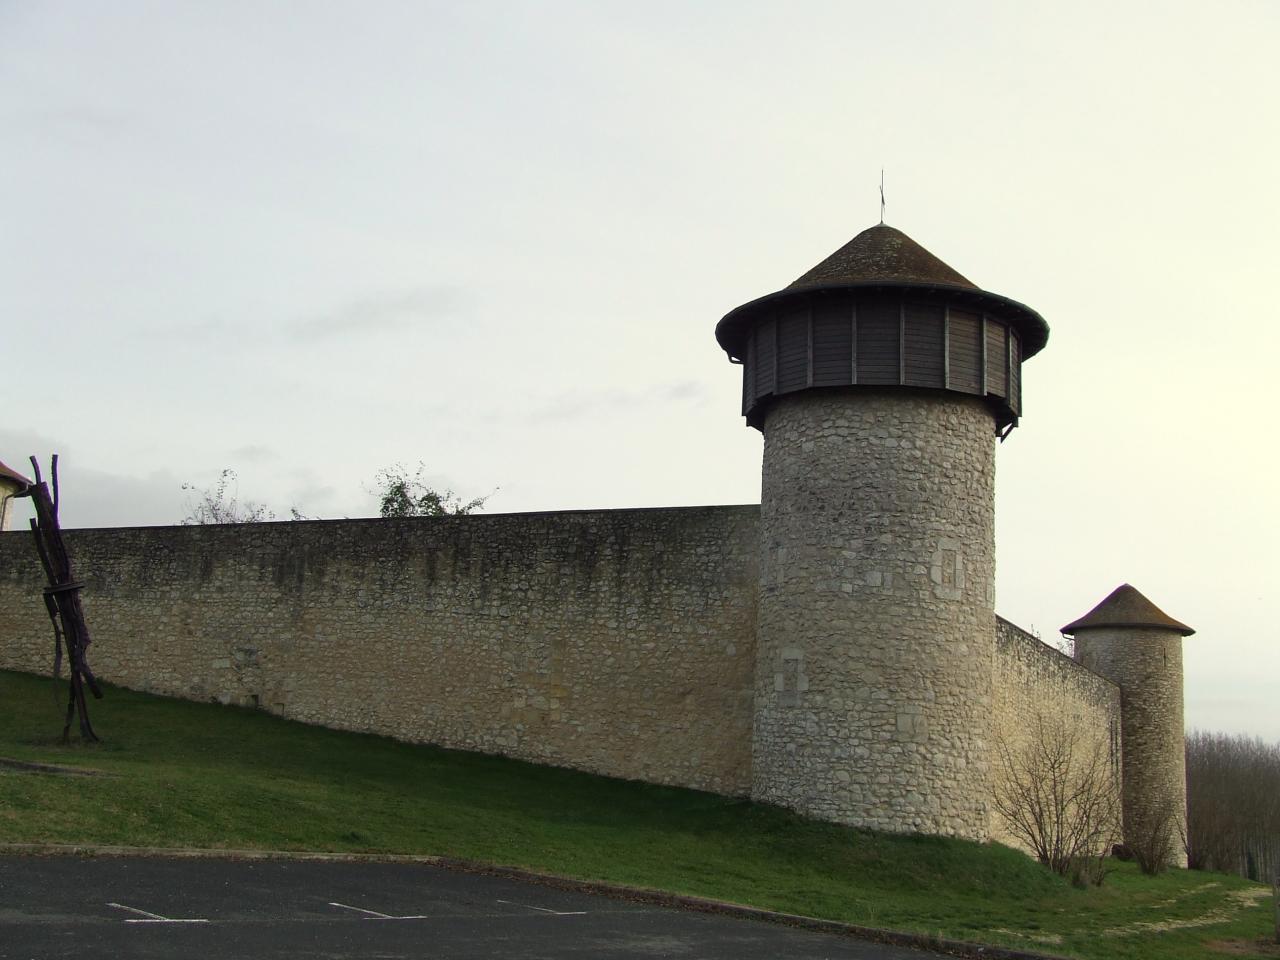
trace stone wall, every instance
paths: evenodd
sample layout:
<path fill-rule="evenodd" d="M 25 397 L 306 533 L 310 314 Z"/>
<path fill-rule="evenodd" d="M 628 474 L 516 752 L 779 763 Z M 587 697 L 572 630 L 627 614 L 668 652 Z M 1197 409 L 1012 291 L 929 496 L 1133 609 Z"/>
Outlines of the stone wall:
<path fill-rule="evenodd" d="M 866 827 L 986 839 L 989 827 L 989 744 L 994 652 L 994 420 L 980 399 L 896 389 L 892 392 L 808 391 L 776 400 L 766 416 L 761 520 L 762 550 L 752 796 L 828 820 Z"/>
<path fill-rule="evenodd" d="M 773 443 L 763 585 L 756 565 L 762 542 L 759 508 L 751 506 L 67 531 L 95 643 L 90 660 L 104 680 L 162 694 L 257 707 L 302 721 L 736 795 L 753 792 L 753 716 L 757 797 L 824 818 L 888 829 L 1010 837 L 988 807 L 994 743 L 1027 737 L 1036 719 L 1085 731 L 1120 771 L 1119 687 L 988 613 L 990 558 L 962 528 L 988 522 L 980 502 L 982 482 L 951 480 L 934 495 L 976 499 L 971 520 L 904 519 L 890 494 L 871 497 L 866 460 L 899 482 L 946 475 L 931 461 L 960 454 L 905 441 L 867 410 L 832 416 L 817 394 L 802 398 L 815 429 L 793 449 Z M 41 597 L 42 577 L 28 531 L 0 534 L 0 667 L 44 673 L 50 668 L 52 635 Z M 808 457 L 851 442 L 850 488 L 841 497 L 819 498 Z M 983 408 L 951 415 L 925 404 L 914 412 L 981 451 L 990 440 Z M 821 525 L 787 514 L 796 497 L 818 503 Z M 1177 771 L 1152 784 L 1133 773 L 1139 792 L 1176 781 Z M 762 653 L 757 657 L 757 588 L 762 598 Z M 893 399 L 895 424 L 905 421 L 901 394 Z M 1113 658 L 1131 655 L 1131 646 L 1111 646 Z M 979 811 L 987 819 L 979 831 L 968 822 Z M 1152 702 L 1174 702 L 1172 686 Z"/>
<path fill-rule="evenodd" d="M 194 699 L 250 705 L 303 721 L 731 794 L 749 791 L 758 549 L 758 507 L 745 506 L 473 516 L 454 518 L 331 521 L 68 531 L 66 538 L 79 577 L 87 583 L 83 601 L 93 637 L 91 661 L 101 678 L 133 688 Z M 41 576 L 29 533 L 0 534 L 0 667 L 45 673 L 51 665 L 52 632 L 41 599 Z"/>
<path fill-rule="evenodd" d="M 1121 695 L 1119 687 L 1002 618 L 997 618 L 993 739 L 996 789 L 1003 774 L 998 754 L 1002 749 L 1017 753 L 1026 750 L 1033 737 L 1071 738 L 1078 763 L 1095 756 L 1104 757 L 1115 797 L 1119 796 L 1122 765 Z M 991 823 L 991 838 L 1025 849 L 1025 844 L 1010 833 L 1003 819 L 993 809 Z M 1119 822 L 1111 825 L 1119 840 Z"/>

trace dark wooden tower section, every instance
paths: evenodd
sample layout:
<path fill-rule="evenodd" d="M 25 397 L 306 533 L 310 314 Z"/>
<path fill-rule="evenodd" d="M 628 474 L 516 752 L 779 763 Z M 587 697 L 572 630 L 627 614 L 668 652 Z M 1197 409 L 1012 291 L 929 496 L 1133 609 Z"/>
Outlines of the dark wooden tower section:
<path fill-rule="evenodd" d="M 1004 434 L 1017 424 L 1022 411 L 1021 363 L 1045 347 L 1049 328 L 1039 314 L 1023 304 L 982 290 L 897 229 L 881 224 L 867 229 L 784 289 L 737 307 L 718 323 L 715 336 L 732 361 L 744 365 L 742 412 L 750 425 L 760 429 L 773 398 L 807 389 L 838 387 L 939 390 L 984 397 L 995 415 L 997 433 Z"/>

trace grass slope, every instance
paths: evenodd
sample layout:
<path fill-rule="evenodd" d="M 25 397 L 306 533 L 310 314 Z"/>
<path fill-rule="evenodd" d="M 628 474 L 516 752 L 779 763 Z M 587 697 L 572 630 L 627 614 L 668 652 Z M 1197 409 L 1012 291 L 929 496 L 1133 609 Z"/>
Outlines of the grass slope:
<path fill-rule="evenodd" d="M 50 842 L 442 854 L 718 898 L 795 913 L 1091 958 L 1202 958 L 1221 955 L 1207 943 L 1234 940 L 1233 956 L 1277 956 L 1247 947 L 1267 935 L 1270 909 L 1263 887 L 1232 877 L 1175 870 L 1152 880 L 1121 863 L 1101 889 L 1076 890 L 1015 851 L 993 844 L 872 833 L 810 821 L 779 809 L 690 790 L 663 787 L 302 725 L 250 710 L 184 702 L 113 688 L 90 708 L 103 745 L 57 746 L 62 701 L 47 679 L 0 671 L 0 757 L 95 768 L 113 776 L 74 778 L 0 769 L 0 842 Z"/>

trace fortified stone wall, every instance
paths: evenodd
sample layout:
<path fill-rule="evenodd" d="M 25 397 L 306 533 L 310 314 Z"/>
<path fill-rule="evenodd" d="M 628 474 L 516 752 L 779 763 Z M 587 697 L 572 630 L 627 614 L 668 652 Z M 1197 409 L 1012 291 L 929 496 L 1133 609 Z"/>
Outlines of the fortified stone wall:
<path fill-rule="evenodd" d="M 747 506 L 480 516 L 410 520 L 366 520 L 67 531 L 95 641 L 91 662 L 106 681 L 169 695 L 253 706 L 307 722 L 737 795 L 751 791 L 759 529 L 758 507 Z M 1119 688 L 1003 620 L 994 621 L 994 654 L 957 631 L 952 660 L 929 659 L 913 631 L 926 623 L 920 610 L 983 582 L 981 558 L 965 552 L 948 571 L 909 562 L 895 551 L 915 542 L 848 535 L 830 553 L 799 537 L 799 549 L 773 543 L 764 587 L 767 597 L 807 569 L 822 573 L 808 590 L 809 614 L 794 621 L 824 644 L 784 645 L 759 660 L 768 697 L 756 744 L 798 767 L 825 755 L 827 777 L 806 782 L 812 815 L 845 818 L 851 798 L 883 806 L 879 827 L 929 830 L 920 813 L 986 803 L 987 796 L 954 798 L 956 758 L 973 755 L 931 736 L 972 736 L 949 698 L 975 691 L 964 716 L 988 706 L 995 740 L 1029 736 L 1039 715 L 1055 728 L 1071 723 L 1105 748 L 1119 773 Z M 41 597 L 42 577 L 28 532 L 0 533 L 0 667 L 45 673 L 51 664 L 51 630 Z M 900 637 L 896 650 L 869 645 L 851 602 L 871 587 L 881 592 L 884 637 Z M 914 444 L 884 460 L 917 460 Z M 992 836 L 1011 841 L 993 816 Z M 882 756 L 868 762 L 877 737 Z"/>
<path fill-rule="evenodd" d="M 765 421 L 762 540 L 753 796 L 829 820 L 874 828 L 986 839 L 990 823 L 989 738 L 994 660 L 993 545 L 994 420 L 989 409 L 978 399 L 925 394 L 859 392 L 854 403 L 847 392 L 808 391 L 774 402 Z"/>
<path fill-rule="evenodd" d="M 997 616 L 993 737 L 996 790 L 1004 774 L 999 758 L 1002 749 L 1019 756 L 1039 736 L 1051 745 L 1070 744 L 1077 763 L 1096 757 L 1103 758 L 1115 798 L 1120 797 L 1122 762 L 1121 719 L 1121 695 L 1119 687 L 1004 619 Z M 1003 819 L 993 809 L 991 821 L 991 838 L 1013 846 L 1025 848 L 1025 844 L 1009 832 Z M 1118 840 L 1120 823 L 1114 823 L 1115 836 Z"/>
<path fill-rule="evenodd" d="M 66 537 L 84 593 L 87 620 L 94 638 L 90 661 L 103 679 L 130 687 L 186 698 L 250 705 L 303 721 L 731 794 L 749 792 L 758 550 L 757 506 L 470 516 L 463 518 L 330 521 L 67 531 Z M 40 594 L 43 583 L 29 533 L 0 534 L 0 667 L 48 672 L 53 636 Z"/>

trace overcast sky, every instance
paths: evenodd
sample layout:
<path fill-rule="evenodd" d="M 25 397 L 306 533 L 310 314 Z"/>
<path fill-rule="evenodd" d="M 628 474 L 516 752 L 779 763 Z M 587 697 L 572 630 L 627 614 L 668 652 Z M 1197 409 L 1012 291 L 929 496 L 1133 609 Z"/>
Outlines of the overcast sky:
<path fill-rule="evenodd" d="M 187 513 L 182 483 L 211 486 L 225 467 L 239 472 L 239 496 L 320 517 L 371 516 L 378 468 L 425 461 L 430 481 L 470 497 L 494 491 L 488 512 L 759 502 L 761 437 L 738 416 L 740 374 L 714 343 L 714 323 L 733 306 L 782 287 L 879 217 L 878 177 L 886 169 L 888 220 L 984 288 L 1031 304 L 1052 326 L 1049 347 L 1026 365 L 1024 422 L 998 450 L 997 610 L 1048 639 L 1126 580 L 1199 632 L 1186 642 L 1188 725 L 1280 739 L 1276 582 L 1280 567 L 1275 404 L 1280 203 L 1280 6 L 1272 2 L 1056 3 L 659 2 L 35 3 L 0 0 L 0 460 L 24 472 L 28 454 L 62 453 L 65 525 L 174 524 Z"/>

